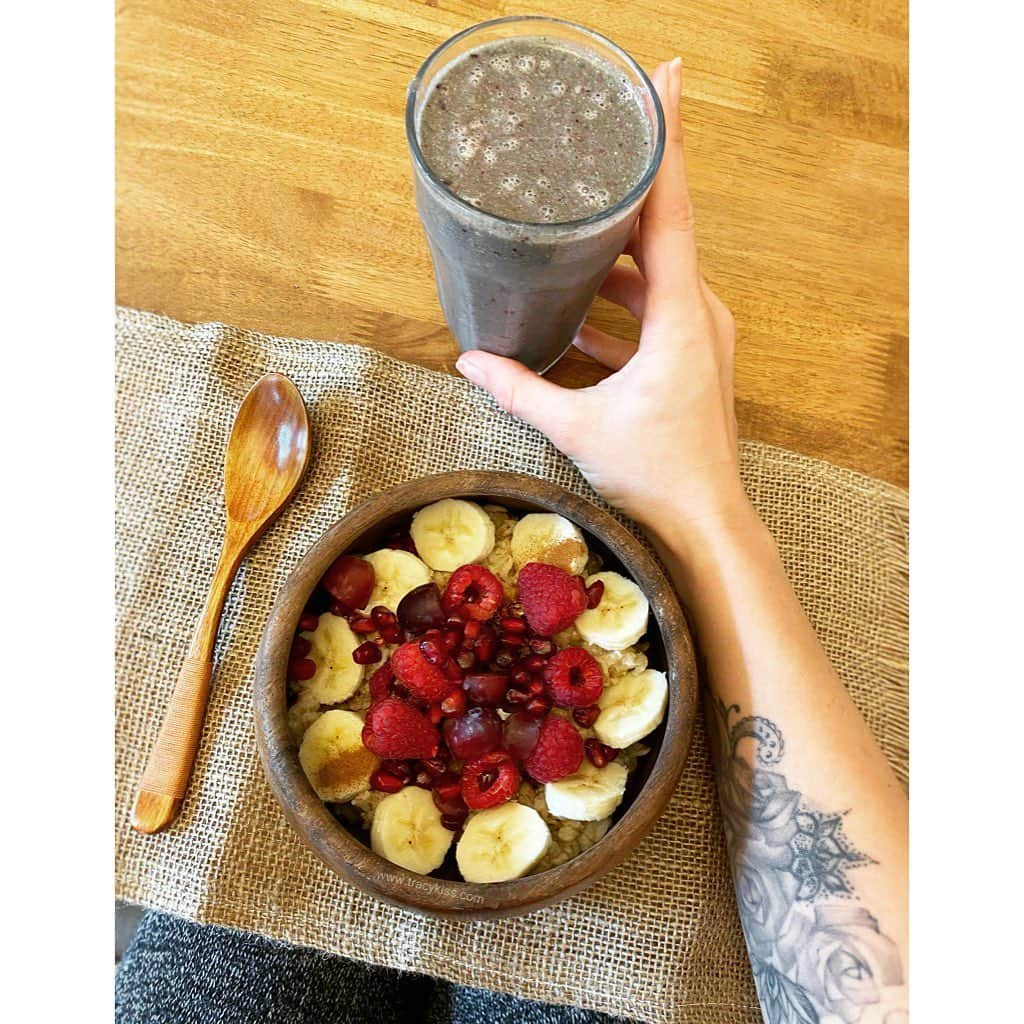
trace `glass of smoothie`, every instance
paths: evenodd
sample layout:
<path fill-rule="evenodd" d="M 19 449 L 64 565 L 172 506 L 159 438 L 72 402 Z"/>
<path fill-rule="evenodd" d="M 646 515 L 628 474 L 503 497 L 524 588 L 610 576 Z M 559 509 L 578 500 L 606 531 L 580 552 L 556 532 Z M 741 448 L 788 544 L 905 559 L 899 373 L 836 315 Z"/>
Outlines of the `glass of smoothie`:
<path fill-rule="evenodd" d="M 477 348 L 515 358 L 540 373 L 552 366 L 571 345 L 603 278 L 628 241 L 641 204 L 659 167 L 664 147 L 664 116 L 656 93 L 646 74 L 628 54 L 601 35 L 572 23 L 545 17 L 509 17 L 478 24 L 448 39 L 429 56 L 409 86 L 405 128 L 413 162 L 417 206 L 431 252 L 441 307 L 461 350 Z"/>

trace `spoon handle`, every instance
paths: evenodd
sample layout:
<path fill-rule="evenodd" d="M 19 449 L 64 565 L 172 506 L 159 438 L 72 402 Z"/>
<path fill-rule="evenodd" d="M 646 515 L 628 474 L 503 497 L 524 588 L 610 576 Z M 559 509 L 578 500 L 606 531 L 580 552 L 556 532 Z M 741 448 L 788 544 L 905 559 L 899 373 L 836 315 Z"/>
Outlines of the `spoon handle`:
<path fill-rule="evenodd" d="M 132 826 L 138 831 L 149 834 L 165 829 L 177 816 L 187 789 L 201 734 L 210 688 L 213 666 L 211 661 L 188 657 L 183 664 L 154 747 L 151 752 L 142 776 L 132 816 Z"/>
<path fill-rule="evenodd" d="M 205 607 L 169 702 L 161 727 L 142 776 L 131 818 L 132 827 L 142 833 L 151 834 L 166 829 L 177 817 L 187 790 L 202 731 L 213 669 L 213 651 L 222 610 L 231 583 L 251 538 L 241 542 L 230 532 L 220 556 Z"/>

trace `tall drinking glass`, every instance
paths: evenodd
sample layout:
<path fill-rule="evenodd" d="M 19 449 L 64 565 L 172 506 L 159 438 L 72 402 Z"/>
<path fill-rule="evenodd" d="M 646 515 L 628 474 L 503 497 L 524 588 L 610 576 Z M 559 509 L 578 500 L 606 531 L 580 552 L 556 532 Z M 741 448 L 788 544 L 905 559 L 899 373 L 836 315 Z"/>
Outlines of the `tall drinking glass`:
<path fill-rule="evenodd" d="M 538 372 L 545 372 L 566 352 L 582 323 L 604 276 L 628 241 L 641 204 L 660 164 L 664 146 L 664 117 L 657 94 L 645 73 L 626 52 L 599 34 L 572 23 L 545 17 L 507 17 L 476 25 L 448 39 L 428 57 L 409 86 L 406 108 L 406 131 L 413 164 L 417 207 L 431 252 L 440 303 L 449 326 L 463 350 L 478 348 L 517 359 Z M 633 92 L 649 128 L 648 159 L 640 177 L 623 197 L 588 217 L 561 222 L 516 221 L 494 214 L 457 196 L 427 164 L 421 144 L 421 114 L 435 83 L 456 60 L 484 44 L 521 37 L 553 43 L 592 54 L 612 67 Z"/>

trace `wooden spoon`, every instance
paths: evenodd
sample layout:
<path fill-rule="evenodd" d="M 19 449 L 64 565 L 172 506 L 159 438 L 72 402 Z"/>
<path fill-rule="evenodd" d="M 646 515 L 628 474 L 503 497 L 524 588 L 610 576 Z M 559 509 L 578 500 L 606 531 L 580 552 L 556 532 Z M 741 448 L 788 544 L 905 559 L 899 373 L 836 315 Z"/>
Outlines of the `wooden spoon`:
<path fill-rule="evenodd" d="M 246 395 L 236 417 L 226 451 L 225 474 L 226 529 L 224 542 L 206 603 L 140 783 L 130 823 L 138 831 L 149 834 L 163 830 L 176 818 L 186 793 L 200 737 L 210 689 L 214 645 L 223 607 L 232 579 L 252 544 L 278 515 L 297 488 L 309 459 L 309 421 L 302 398 L 294 384 L 282 374 L 270 373 L 262 377 Z"/>

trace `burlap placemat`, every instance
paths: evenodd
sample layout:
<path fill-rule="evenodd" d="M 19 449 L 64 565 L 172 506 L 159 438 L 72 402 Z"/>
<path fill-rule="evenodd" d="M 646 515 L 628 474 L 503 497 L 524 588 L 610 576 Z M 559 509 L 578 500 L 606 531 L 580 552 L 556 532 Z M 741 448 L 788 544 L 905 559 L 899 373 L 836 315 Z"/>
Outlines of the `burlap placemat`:
<path fill-rule="evenodd" d="M 270 792 L 257 761 L 251 710 L 251 671 L 262 627 L 277 590 L 298 559 L 326 527 L 369 494 L 424 474 L 462 468 L 512 470 L 536 475 L 593 498 L 580 474 L 535 431 L 503 414 L 490 399 L 464 381 L 402 363 L 357 346 L 270 337 L 215 324 L 192 326 L 124 308 L 117 313 L 116 706 L 116 881 L 118 897 L 200 920 L 241 928 L 388 966 L 421 971 L 466 984 L 658 1022 L 757 1023 L 760 1019 L 732 897 L 703 729 L 700 722 L 679 790 L 653 832 L 625 863 L 585 894 L 518 920 L 467 924 L 433 921 L 376 902 L 336 877 L 292 834 Z M 907 500 L 902 490 L 786 451 L 750 443 L 743 445 L 743 472 L 749 492 L 779 543 L 792 580 L 825 646 L 902 779 L 907 777 Z M 311 413 L 315 455 L 299 494 L 243 566 L 227 604 L 219 640 L 212 698 L 190 795 L 177 825 L 166 834 L 143 838 L 128 828 L 130 803 L 215 565 L 220 538 L 223 452 L 237 405 L 254 380 L 269 369 L 287 373 L 301 390 Z"/>

